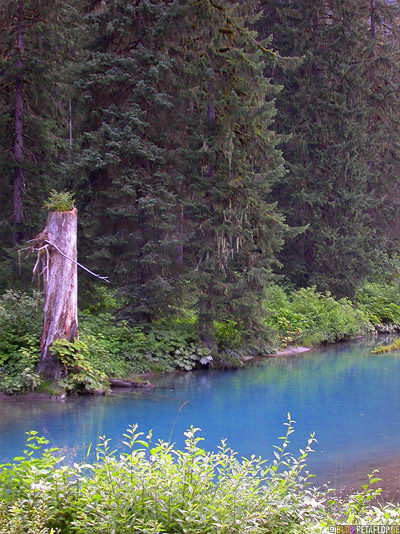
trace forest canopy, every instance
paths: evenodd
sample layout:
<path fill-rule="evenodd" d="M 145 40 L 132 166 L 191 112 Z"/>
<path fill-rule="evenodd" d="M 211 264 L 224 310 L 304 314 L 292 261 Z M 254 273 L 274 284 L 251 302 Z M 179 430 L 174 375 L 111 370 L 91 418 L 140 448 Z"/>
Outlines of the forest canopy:
<path fill-rule="evenodd" d="M 116 316 L 139 328 L 170 317 L 195 316 L 198 340 L 213 353 L 219 341 L 218 325 L 235 325 L 244 341 L 260 351 L 271 343 L 265 331 L 265 291 L 278 285 L 295 290 L 310 286 L 338 297 L 354 298 L 360 288 L 398 254 L 399 202 L 399 3 L 380 0 L 252 0 L 232 2 L 227 0 L 54 0 L 4 0 L 0 8 L 0 291 L 31 288 L 30 262 L 18 267 L 17 250 L 43 227 L 46 211 L 43 207 L 53 189 L 75 195 L 79 216 L 79 258 L 82 263 L 110 278 Z M 80 277 L 81 309 L 104 305 L 104 291 L 98 280 Z"/>

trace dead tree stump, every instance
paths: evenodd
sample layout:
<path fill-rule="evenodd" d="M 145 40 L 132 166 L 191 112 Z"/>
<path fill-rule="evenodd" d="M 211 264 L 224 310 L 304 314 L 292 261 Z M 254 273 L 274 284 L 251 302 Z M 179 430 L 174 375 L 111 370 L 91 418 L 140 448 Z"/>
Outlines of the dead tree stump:
<path fill-rule="evenodd" d="M 53 341 L 60 338 L 71 340 L 78 337 L 77 317 L 77 213 L 75 208 L 70 211 L 49 212 L 45 228 L 33 241 L 33 248 L 40 253 L 40 261 L 43 279 L 43 326 L 40 344 L 41 355 L 37 370 L 42 377 L 50 379 L 60 378 L 62 371 L 62 367 L 57 357 L 50 352 L 49 348 Z"/>

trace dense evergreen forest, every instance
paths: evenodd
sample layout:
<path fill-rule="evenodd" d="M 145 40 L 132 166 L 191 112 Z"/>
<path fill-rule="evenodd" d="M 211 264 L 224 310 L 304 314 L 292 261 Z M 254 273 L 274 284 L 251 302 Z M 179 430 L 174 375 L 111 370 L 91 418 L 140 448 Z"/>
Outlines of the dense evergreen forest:
<path fill-rule="evenodd" d="M 117 385 L 147 386 L 145 373 L 211 367 L 239 367 L 247 356 L 265 355 L 290 344 L 319 345 L 380 331 L 400 330 L 400 127 L 400 1 L 385 0 L 0 0 L 0 395 L 36 391 L 58 397 L 71 393 L 104 392 Z M 0 467 L 0 534 L 146 532 L 202 533 L 319 532 L 399 524 L 399 506 L 375 504 L 380 493 L 370 488 L 377 480 L 372 474 L 360 493 L 336 500 L 314 488 L 304 464 L 315 440 L 313 434 L 298 459 L 286 451 L 294 421 L 288 415 L 287 429 L 270 465 L 254 456 L 247 460 L 235 454 L 224 441 L 216 453 L 202 450 L 194 427 L 186 432 L 185 451 L 166 443 L 153 444 L 132 426 L 124 435 L 125 452 L 114 454 L 105 438 L 94 463 L 63 464 L 52 448 L 35 457 L 49 442 L 30 431 L 23 455 Z M 75 204 L 79 215 L 79 263 L 109 279 L 110 284 L 79 271 L 79 337 L 55 340 L 51 348 L 63 370 L 49 381 L 38 370 L 41 328 L 41 289 L 35 254 L 28 254 L 29 243 L 44 227 L 48 210 L 68 211 Z"/>
<path fill-rule="evenodd" d="M 111 286 L 80 273 L 81 342 L 76 348 L 58 346 L 59 354 L 72 369 L 85 352 L 92 362 L 80 366 L 96 384 L 100 374 L 121 375 L 155 369 L 188 368 L 217 359 L 236 364 L 245 352 L 264 354 L 276 344 L 307 340 L 316 343 L 349 337 L 383 322 L 400 324 L 398 257 L 400 155 L 399 132 L 400 107 L 399 2 L 384 0 L 56 0 L 3 0 L 0 9 L 0 281 L 2 330 L 0 362 L 3 366 L 3 389 L 12 391 L 35 386 L 37 379 L 31 367 L 37 356 L 36 341 L 40 329 L 33 303 L 31 274 L 34 258 L 18 260 L 18 251 L 43 228 L 46 216 L 44 205 L 52 191 L 74 196 L 79 215 L 79 262 L 109 277 Z M 27 370 L 23 385 L 13 376 Z"/>

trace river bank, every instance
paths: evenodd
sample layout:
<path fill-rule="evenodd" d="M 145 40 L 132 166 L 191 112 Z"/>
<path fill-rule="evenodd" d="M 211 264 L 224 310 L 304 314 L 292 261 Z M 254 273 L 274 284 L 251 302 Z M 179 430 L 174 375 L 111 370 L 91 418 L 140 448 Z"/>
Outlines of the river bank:
<path fill-rule="evenodd" d="M 114 380 L 113 387 L 142 386 L 143 376 L 149 373 L 168 373 L 172 371 L 190 371 L 197 368 L 207 367 L 233 369 L 256 357 L 265 357 L 304 350 L 300 347 L 315 347 L 340 342 L 379 331 L 392 332 L 400 325 L 400 307 L 397 303 L 394 287 L 370 283 L 361 288 L 353 302 L 346 298 L 336 299 L 330 294 L 319 292 L 313 287 L 289 291 L 273 283 L 265 287 L 264 312 L 251 338 L 240 323 L 227 318 L 213 320 L 210 330 L 211 342 L 206 346 L 201 339 L 198 318 L 194 310 L 185 309 L 177 310 L 175 314 L 146 324 L 136 325 L 120 319 L 117 308 L 98 311 L 82 310 L 79 315 L 79 341 L 56 341 L 53 348 L 63 365 L 60 390 L 69 393 L 99 392 L 108 389 L 107 378 Z M 45 390 L 46 385 L 37 373 L 41 319 L 36 306 L 36 297 L 10 290 L 0 297 L 0 391 L 7 393 L 19 393 Z"/>
<path fill-rule="evenodd" d="M 152 381 L 153 378 L 159 376 L 161 373 L 151 372 L 147 372 L 140 374 L 136 374 L 128 378 L 122 378 L 108 377 L 110 388 L 102 391 L 83 392 L 86 394 L 109 395 L 113 390 L 136 389 L 145 389 L 157 387 Z M 56 392 L 55 387 L 55 383 L 53 391 L 50 383 L 46 391 L 32 391 L 13 393 L 5 393 L 0 391 L 0 400 L 16 396 L 25 398 L 36 399 L 51 399 L 64 401 L 67 397 L 64 392 Z M 241 359 L 244 364 L 257 358 L 264 358 L 300 354 L 312 350 L 312 347 L 292 346 L 280 350 L 263 357 L 255 356 L 246 356 Z M 184 373 L 186 371 L 180 370 L 171 370 L 168 374 Z"/>
<path fill-rule="evenodd" d="M 84 391 L 79 394 L 88 395 L 108 395 L 115 391 L 134 389 L 150 389 L 158 386 L 153 381 L 163 375 L 168 375 L 172 376 L 194 371 L 197 369 L 184 370 L 180 369 L 173 369 L 166 373 L 153 371 L 148 371 L 138 374 L 134 373 L 129 377 L 108 377 L 109 388 L 103 390 L 93 391 Z M 45 390 L 39 391 L 31 391 L 8 393 L 0 391 L 0 401 L 12 397 L 20 397 L 30 399 L 49 399 L 57 401 L 65 401 L 68 397 L 80 395 L 76 392 L 71 392 L 68 396 L 63 390 L 62 392 L 55 382 L 54 385 L 48 384 Z M 256 355 L 256 354 L 245 356 L 241 358 L 241 365 L 245 365 L 256 360 L 263 361 L 274 357 L 297 355 L 317 349 L 322 347 L 308 347 L 300 345 L 284 346 L 276 351 L 263 356 Z M 380 334 L 365 336 L 357 336 L 352 340 L 343 341 L 335 343 L 323 344 L 324 349 L 339 344 L 351 343 L 356 340 L 379 339 Z M 238 370 L 237 366 L 230 368 L 224 368 L 225 371 Z M 380 337 L 388 342 L 387 332 Z M 390 330 L 391 335 L 394 330 Z M 201 370 L 200 366 L 197 370 Z M 212 366 L 207 368 L 212 369 Z"/>

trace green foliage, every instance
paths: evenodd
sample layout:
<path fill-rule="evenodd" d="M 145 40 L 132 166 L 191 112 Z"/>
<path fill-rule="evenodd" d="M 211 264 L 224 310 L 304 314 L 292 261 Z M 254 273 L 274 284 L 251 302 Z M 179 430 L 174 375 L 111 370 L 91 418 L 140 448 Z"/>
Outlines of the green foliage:
<path fill-rule="evenodd" d="M 76 160 L 76 173 L 83 177 L 84 192 L 80 197 L 88 237 L 87 248 L 119 287 L 126 300 L 123 310 L 127 317 L 141 323 L 149 323 L 168 315 L 171 306 L 180 305 L 182 294 L 191 295 L 198 316 L 200 340 L 214 336 L 213 321 L 227 318 L 247 325 L 244 330 L 249 337 L 260 321 L 262 284 L 269 278 L 276 251 L 280 248 L 287 228 L 275 203 L 268 198 L 272 183 L 284 175 L 283 160 L 277 146 L 280 140 L 272 131 L 275 113 L 274 96 L 280 90 L 264 74 L 266 66 L 279 64 L 279 55 L 272 50 L 269 39 L 258 41 L 256 33 L 249 28 L 259 13 L 254 1 L 241 5 L 224 0 L 220 6 L 208 1 L 140 2 L 133 4 L 117 0 L 93 11 L 85 18 L 90 41 L 90 53 L 76 74 L 85 114 L 81 152 Z"/>
<path fill-rule="evenodd" d="M 68 533 L 72 532 L 70 523 L 73 518 L 70 503 L 76 502 L 77 484 L 72 480 L 73 470 L 67 466 L 59 465 L 62 459 L 56 455 L 57 449 L 53 448 L 43 448 L 50 442 L 33 431 L 29 431 L 26 446 L 22 456 L 14 458 L 13 462 L 0 465 L 0 534 L 24 534 L 28 532 L 32 534 L 55 534 L 59 532 Z M 44 501 L 41 497 L 43 492 L 47 495 Z M 49 522 L 55 527 L 46 527 Z"/>
<path fill-rule="evenodd" d="M 76 463 L 72 466 L 63 465 L 53 449 L 45 449 L 40 458 L 36 454 L 39 449 L 49 442 L 30 431 L 24 455 L 15 459 L 12 463 L 0 466 L 0 534 L 7 534 L 74 534 L 101 534 L 131 532 L 154 534 L 168 533 L 181 534 L 227 534 L 296 533 L 321 532 L 337 524 L 392 525 L 398 522 L 399 508 L 393 505 L 372 505 L 371 501 L 380 493 L 371 486 L 379 480 L 370 476 L 362 491 L 340 501 L 330 498 L 311 486 L 311 475 L 305 470 L 307 455 L 312 451 L 313 435 L 298 458 L 288 452 L 294 422 L 288 417 L 286 434 L 275 448 L 273 463 L 255 457 L 239 459 L 223 440 L 217 452 L 208 452 L 200 447 L 201 439 L 197 434 L 198 429 L 191 427 L 185 434 L 185 447 L 182 451 L 165 442 L 152 443 L 150 433 L 145 439 L 134 424 L 124 435 L 125 451 L 110 451 L 110 440 L 103 437 L 97 451 L 97 460 L 94 464 Z"/>
<path fill-rule="evenodd" d="M 264 305 L 267 318 L 264 325 L 264 347 L 251 346 L 243 337 L 242 328 L 233 320 L 213 321 L 214 336 L 219 351 L 211 355 L 211 350 L 198 341 L 199 337 L 197 315 L 193 312 L 183 311 L 180 316 L 153 322 L 146 327 L 132 326 L 125 320 L 117 320 L 112 312 L 94 313 L 88 310 L 80 312 L 79 321 L 80 341 L 57 340 L 53 347 L 63 363 L 67 374 L 60 385 L 68 391 L 88 392 L 107 389 L 107 378 L 130 378 L 132 374 L 151 372 L 168 372 L 178 369 L 187 371 L 204 366 L 230 368 L 241 367 L 244 356 L 250 351 L 257 354 L 270 353 L 279 346 L 297 343 L 315 345 L 348 339 L 367 332 L 372 328 L 370 322 L 378 325 L 384 322 L 400 324 L 400 297 L 395 285 L 372 282 L 363 286 L 357 294 L 356 309 L 348 299 L 335 300 L 329 293 L 318 293 L 314 287 L 290 292 L 277 285 L 269 285 L 265 291 Z M 37 389 L 40 385 L 40 379 L 34 370 L 39 358 L 40 315 L 37 311 L 35 299 L 31 296 L 14 291 L 7 291 L 0 299 L 0 390 L 8 393 L 21 392 Z M 116 299 L 106 291 L 97 307 L 112 309 L 117 305 Z"/>
<path fill-rule="evenodd" d="M 12 290 L 8 290 L 4 294 L 0 296 L 0 336 L 6 336 L 8 331 L 14 335 L 14 343 L 18 345 L 18 336 L 22 336 L 29 331 L 39 336 L 41 329 L 41 321 L 40 304 L 38 298 L 34 295 Z M 1 352 L 6 351 L 4 343 L 0 347 Z M 1 342 L 5 343 L 2 337 Z"/>
<path fill-rule="evenodd" d="M 373 354 L 377 354 L 386 353 L 392 351 L 400 350 L 400 338 L 397 338 L 391 343 L 387 345 L 381 345 L 375 348 L 371 351 Z"/>
<path fill-rule="evenodd" d="M 142 363 L 142 357 L 145 352 L 147 337 L 140 327 L 130 327 L 126 321 L 116 321 L 114 316 L 110 313 L 92 313 L 85 310 L 79 313 L 79 323 L 80 339 L 87 345 L 87 352 L 86 357 L 93 367 L 104 373 L 109 377 L 127 377 L 132 373 L 141 373 L 150 369 Z"/>
<path fill-rule="evenodd" d="M 384 324 L 393 324 L 400 327 L 400 298 L 399 283 L 367 282 L 356 292 L 356 304 L 366 315 L 371 322 L 375 325 Z"/>
<path fill-rule="evenodd" d="M 239 368 L 243 366 L 243 359 L 249 351 L 245 350 L 243 351 L 239 349 L 226 348 L 225 350 L 219 352 L 213 356 L 213 364 L 216 368 L 229 369 L 235 369 Z M 273 347 L 267 352 L 269 353 L 273 352 Z"/>
<path fill-rule="evenodd" d="M 280 258 L 282 271 L 297 287 L 315 285 L 320 290 L 350 296 L 375 265 L 383 263 L 379 277 L 388 282 L 387 264 L 394 268 L 399 222 L 398 178 L 400 165 L 398 132 L 399 86 L 398 24 L 400 7 L 395 2 L 346 0 L 328 3 L 307 0 L 246 2 L 182 0 L 168 2 L 157 0 L 86 2 L 75 0 L 44 2 L 25 0 L 25 53 L 21 55 L 17 45 L 17 1 L 3 0 L 0 13 L 0 103 L 0 277 L 2 288 L 26 283 L 31 276 L 27 267 L 18 281 L 12 244 L 13 176 L 17 164 L 13 153 L 17 59 L 23 60 L 25 189 L 21 235 L 29 240 L 42 224 L 39 207 L 50 192 L 47 208 L 68 211 L 73 205 L 70 189 L 74 189 L 80 211 L 82 261 L 110 274 L 124 301 L 120 307 L 128 320 L 148 325 L 165 316 L 183 300 L 190 299 L 198 318 L 197 338 L 213 352 L 236 349 L 251 340 L 257 348 L 270 334 L 261 333 L 263 288 L 279 265 L 276 259 L 287 240 Z M 296 312 L 288 311 L 278 326 L 294 338 L 308 326 Z M 173 353 L 168 334 L 149 339 L 151 358 Z M 377 302 L 370 320 L 393 321 L 399 310 Z M 105 351 L 107 342 L 99 341 L 98 354 Z M 227 325 L 236 321 L 239 335 Z M 91 282 L 87 282 L 86 293 L 92 292 Z"/>
<path fill-rule="evenodd" d="M 375 268 L 368 280 L 368 282 L 377 283 L 384 286 L 399 285 L 400 288 L 400 254 L 393 254 L 389 255 L 387 251 L 383 250 L 377 250 L 376 253 Z"/>
<path fill-rule="evenodd" d="M 144 323 L 160 317 L 179 292 L 179 274 L 181 269 L 177 262 L 180 234 L 178 218 L 181 208 L 178 204 L 176 191 L 179 181 L 171 164 L 176 146 L 176 134 L 173 124 L 176 115 L 170 94 L 172 59 L 165 41 L 172 35 L 170 5 L 163 2 L 129 2 L 117 0 L 104 3 L 100 9 L 94 9 L 84 18 L 89 53 L 86 61 L 81 62 L 75 73 L 81 99 L 83 122 L 81 130 L 82 148 L 75 162 L 76 182 L 81 184 L 79 198 L 86 240 L 85 249 L 93 253 L 97 268 L 110 273 L 110 277 L 125 297 L 124 313 L 131 319 Z"/>
<path fill-rule="evenodd" d="M 363 313 L 354 307 L 350 301 L 346 299 L 335 300 L 328 292 L 323 294 L 316 291 L 315 287 L 301 289 L 288 294 L 280 286 L 272 285 L 265 290 L 265 307 L 268 315 L 267 324 L 278 331 L 283 345 L 290 343 L 301 343 L 315 345 L 322 343 L 330 343 L 354 337 L 368 330 L 368 323 Z"/>
<path fill-rule="evenodd" d="M 274 132 L 275 98 L 280 89 L 273 78 L 264 77 L 268 68 L 280 65 L 280 55 L 273 49 L 270 39 L 258 39 L 257 33 L 250 29 L 258 16 L 258 5 L 254 2 L 238 3 L 225 0 L 221 3 L 188 1 L 179 3 L 182 10 L 177 14 L 182 20 L 182 35 L 185 51 L 179 58 L 180 102 L 179 129 L 186 133 L 179 162 L 186 194 L 182 200 L 184 218 L 190 233 L 184 247 L 189 279 L 197 299 L 197 308 L 200 339 L 216 354 L 217 337 L 222 333 L 222 327 L 215 328 L 212 321 L 223 322 L 227 319 L 238 324 L 244 338 L 258 338 L 262 314 L 262 286 L 269 280 L 276 253 L 282 245 L 287 226 L 276 204 L 271 200 L 270 193 L 274 183 L 279 183 L 285 172 L 281 152 L 276 148 L 282 140 Z"/>
<path fill-rule="evenodd" d="M 152 324 L 148 334 L 149 344 L 151 348 L 147 355 L 152 364 L 153 369 L 158 370 L 174 369 L 191 370 L 202 364 L 207 364 L 212 361 L 209 350 L 197 342 L 197 325 L 196 318 L 193 314 L 189 314 L 173 319 L 160 321 Z"/>
<path fill-rule="evenodd" d="M 25 186 L 23 192 L 23 214 L 21 228 L 23 239 L 32 239 L 43 227 L 43 213 L 41 208 L 51 189 L 61 189 L 67 186 L 66 163 L 70 156 L 68 141 L 68 120 L 70 102 L 74 111 L 72 81 L 68 76 L 68 62 L 77 59 L 81 50 L 79 32 L 82 4 L 81 0 L 54 0 L 50 2 L 40 2 L 29 0 L 19 3 L 12 0 L 5 0 L 0 3 L 0 50 L 9 52 L 0 56 L 0 106 L 1 110 L 0 129 L 0 262 L 4 264 L 0 269 L 7 278 L 8 286 L 14 287 L 17 280 L 27 289 L 30 285 L 31 274 L 27 272 L 21 277 L 17 272 L 15 263 L 10 265 L 9 248 L 12 242 L 13 193 L 13 177 L 16 163 L 14 153 L 15 92 L 18 56 L 22 56 L 23 95 L 24 99 L 23 122 L 23 170 L 25 178 Z M 25 17 L 23 30 L 25 51 L 21 55 L 17 43 L 18 4 L 24 6 Z"/>
<path fill-rule="evenodd" d="M 6 365 L 0 367 L 0 391 L 8 394 L 15 393 L 23 393 L 36 390 L 41 384 L 41 379 L 35 370 L 39 357 L 38 343 L 35 339 L 29 347 L 29 338 L 25 337 L 24 342 L 26 346 L 13 353 Z"/>
<path fill-rule="evenodd" d="M 126 300 L 122 298 L 118 293 L 118 288 L 112 288 L 102 282 L 95 284 L 85 285 L 83 293 L 80 290 L 79 298 L 85 316 L 89 317 L 89 312 L 95 315 L 98 315 L 102 313 L 115 313 L 125 305 L 126 305 Z M 80 289 L 83 288 L 81 284 Z"/>
<path fill-rule="evenodd" d="M 37 299 L 33 296 L 20 292 L 9 290 L 0 296 L 0 390 L 9 393 L 23 392 L 36 389 L 41 381 L 34 370 L 39 358 L 39 340 L 41 329 L 41 315 L 37 309 Z"/>
<path fill-rule="evenodd" d="M 107 377 L 104 373 L 93 367 L 87 358 L 88 350 L 86 343 L 77 340 L 69 341 L 65 339 L 56 339 L 50 347 L 50 351 L 58 357 L 67 375 L 59 382 L 59 387 L 68 392 L 79 393 L 103 391 L 108 387 Z"/>
<path fill-rule="evenodd" d="M 57 450 L 56 448 L 42 450 L 43 446 L 49 443 L 47 439 L 40 437 L 36 431 L 29 431 L 27 434 L 27 441 L 22 455 L 15 458 L 12 464 L 8 463 L 0 466 L 0 499 L 3 501 L 10 501 L 21 496 L 29 488 L 30 484 L 27 478 L 29 471 L 33 471 L 37 468 L 45 469 L 54 467 L 58 462 L 57 458 L 51 454 Z M 42 452 L 39 457 L 38 451 Z M 47 474 L 42 471 L 42 475 Z"/>
<path fill-rule="evenodd" d="M 237 322 L 230 320 L 221 321 L 213 321 L 214 334 L 219 350 L 223 350 L 227 348 L 233 349 L 238 348 L 241 344 L 242 340 L 242 336 L 237 326 Z"/>
<path fill-rule="evenodd" d="M 390 139 L 392 108 L 398 109 L 398 91 L 394 89 L 399 80 L 388 82 L 388 64 L 381 60 L 392 46 L 392 60 L 396 61 L 394 50 L 396 46 L 385 30 L 388 6 L 386 2 L 373 2 L 375 16 L 369 12 L 369 4 L 353 0 L 330 2 L 327 9 L 323 1 L 293 0 L 289 2 L 262 2 L 266 7 L 258 26 L 262 35 L 273 35 L 275 45 L 282 55 L 301 58 L 295 69 L 283 69 L 275 75 L 285 88 L 277 96 L 277 131 L 290 136 L 283 148 L 288 173 L 278 182 L 273 194 L 290 225 L 303 228 L 304 232 L 287 241 L 280 257 L 283 272 L 298 288 L 314 285 L 321 291 L 329 290 L 337 296 L 353 297 L 356 286 L 365 280 L 376 261 L 376 251 L 386 239 L 377 240 L 375 236 L 383 231 L 378 221 L 384 213 L 378 207 L 384 205 L 385 216 L 395 217 L 397 209 L 390 208 L 393 197 L 395 207 L 398 202 L 387 185 L 394 182 L 390 174 L 398 176 L 398 172 L 390 169 L 398 167 L 398 142 Z M 375 17 L 376 37 L 372 36 L 370 17 Z M 385 82 L 374 77 L 371 70 L 381 71 Z M 385 185 L 376 186 L 383 174 L 389 174 Z M 381 86 L 392 96 L 387 100 L 381 96 Z M 390 224 L 385 229 L 385 234 L 393 233 Z M 359 59 L 367 56 L 371 59 L 367 63 Z"/>
<path fill-rule="evenodd" d="M 124 320 L 118 321 L 109 313 L 91 314 L 83 311 L 80 315 L 80 326 L 81 338 L 87 345 L 87 358 L 95 368 L 103 372 L 110 377 L 127 377 L 133 373 L 141 373 L 150 371 L 161 372 L 167 372 L 176 369 L 189 370 L 202 365 L 206 365 L 212 362 L 208 349 L 204 348 L 196 342 L 196 317 L 192 314 L 185 314 L 180 317 L 152 323 L 147 329 L 137 326 L 131 326 Z"/>
<path fill-rule="evenodd" d="M 71 211 L 74 207 L 74 193 L 67 191 L 61 191 L 59 192 L 54 189 L 50 191 L 48 200 L 44 202 L 44 206 L 50 211 L 61 212 L 67 211 Z"/>

